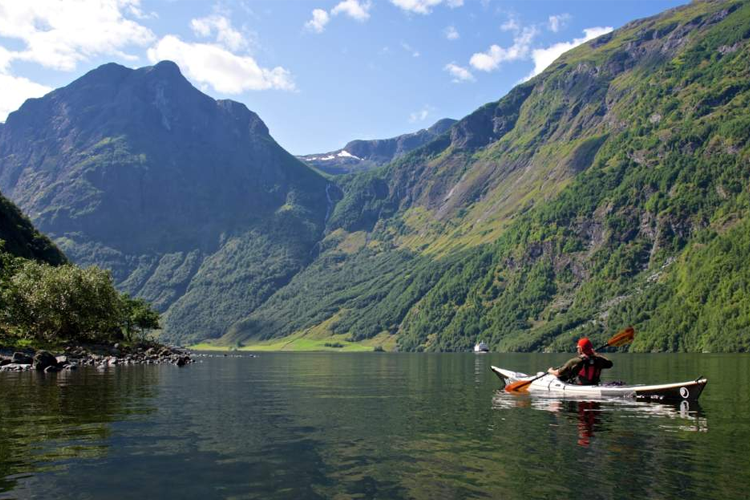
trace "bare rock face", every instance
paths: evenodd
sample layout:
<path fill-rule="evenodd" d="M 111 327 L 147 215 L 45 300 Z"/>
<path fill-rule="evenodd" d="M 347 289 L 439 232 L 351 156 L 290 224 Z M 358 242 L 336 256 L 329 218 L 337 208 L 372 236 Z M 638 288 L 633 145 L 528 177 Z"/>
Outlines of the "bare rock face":
<path fill-rule="evenodd" d="M 526 84 L 515 87 L 505 98 L 496 103 L 486 105 L 458 122 L 451 130 L 451 145 L 458 149 L 469 149 L 483 147 L 499 139 L 514 127 L 519 116 L 520 108 L 534 89 L 533 85 Z"/>

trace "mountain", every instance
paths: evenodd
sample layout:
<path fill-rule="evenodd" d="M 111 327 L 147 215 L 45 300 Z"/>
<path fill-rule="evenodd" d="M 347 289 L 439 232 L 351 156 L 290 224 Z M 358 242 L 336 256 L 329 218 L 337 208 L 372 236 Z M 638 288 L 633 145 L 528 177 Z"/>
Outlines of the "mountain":
<path fill-rule="evenodd" d="M 0 246 L 0 250 L 17 257 L 44 262 L 53 265 L 59 265 L 67 262 L 65 255 L 45 236 L 37 231 L 31 223 L 12 202 L 0 194 Z"/>
<path fill-rule="evenodd" d="M 40 230 L 51 236 L 76 264 L 96 264 L 112 270 L 118 288 L 151 301 L 163 313 L 166 340 L 185 341 L 222 335 L 229 324 L 251 311 L 310 261 L 337 192 L 324 178 L 287 153 L 274 141 L 262 120 L 239 102 L 211 99 L 190 85 L 173 62 L 162 62 L 154 66 L 133 70 L 112 63 L 101 66 L 65 87 L 37 99 L 30 99 L 0 127 L 0 189 L 28 215 Z"/>
<path fill-rule="evenodd" d="M 421 146 L 430 142 L 447 131 L 457 121 L 452 119 L 441 119 L 430 127 L 413 133 L 401 135 L 390 139 L 374 140 L 353 140 L 346 144 L 344 148 L 327 153 L 298 156 L 300 160 L 311 166 L 331 175 L 338 175 L 369 170 L 388 163 Z"/>
<path fill-rule="evenodd" d="M 187 344 L 210 337 L 227 346 L 302 341 L 359 342 L 416 351 L 466 351 L 480 338 L 499 351 L 570 350 L 579 335 L 602 340 L 629 323 L 639 332 L 630 349 L 638 351 L 750 351 L 750 137 L 750 1 L 698 1 L 628 25 L 565 53 L 544 72 L 466 116 L 425 143 L 383 165 L 328 180 L 276 145 L 259 117 L 240 104 L 214 100 L 193 88 L 170 62 L 136 70 L 108 64 L 42 98 L 30 100 L 0 128 L 0 188 L 78 264 L 98 264 L 112 270 L 120 288 L 151 301 L 164 312 L 165 339 Z M 344 148 L 352 156 L 387 159 L 374 144 L 362 150 Z"/>
<path fill-rule="evenodd" d="M 226 343 L 253 343 L 290 335 L 342 335 L 353 341 L 395 342 L 404 350 L 467 350 L 480 337 L 501 351 L 567 350 L 581 334 L 604 340 L 624 325 L 633 324 L 638 332 L 633 351 L 750 351 L 750 206 L 750 1 L 698 1 L 647 19 L 635 21 L 564 54 L 544 72 L 454 124 L 447 133 L 384 166 L 339 181 L 344 194 L 328 222 L 318 258 L 245 319 L 234 324 L 222 340 Z"/>

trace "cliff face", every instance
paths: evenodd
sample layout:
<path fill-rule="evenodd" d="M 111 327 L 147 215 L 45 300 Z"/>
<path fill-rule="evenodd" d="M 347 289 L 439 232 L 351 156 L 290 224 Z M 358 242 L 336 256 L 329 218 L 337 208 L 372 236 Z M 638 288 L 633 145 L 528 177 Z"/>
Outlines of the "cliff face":
<path fill-rule="evenodd" d="M 279 147 L 260 118 L 239 102 L 213 100 L 190 85 L 171 61 L 135 70 L 109 63 L 40 99 L 29 100 L 0 128 L 0 188 L 30 216 L 40 229 L 57 241 L 77 264 L 98 264 L 112 270 L 119 287 L 155 302 L 167 315 L 167 335 L 216 336 L 233 315 L 248 311 L 304 265 L 322 229 L 329 206 L 326 181 Z M 212 318 L 198 321 L 181 312 L 186 306 Z M 226 317 L 219 319 L 209 307 L 214 306 Z M 218 296 L 226 293 L 227 300 L 219 306 Z M 264 264 L 278 258 L 278 268 Z M 248 298 L 248 289 L 254 290 L 253 298 Z"/>
<path fill-rule="evenodd" d="M 566 53 L 541 74 L 454 124 L 448 133 L 381 168 L 341 181 L 345 194 L 331 217 L 319 260 L 296 277 L 283 292 L 230 330 L 227 340 L 282 335 L 319 325 L 356 339 L 394 335 L 403 350 L 467 350 L 480 336 L 498 350 L 535 350 L 568 348 L 576 335 L 605 337 L 629 322 L 640 331 L 634 350 L 748 350 L 750 315 L 745 304 L 750 276 L 741 263 L 750 254 L 747 246 L 750 166 L 748 107 L 750 103 L 750 3 L 705 0 L 630 24 Z M 328 292 L 312 300 L 300 293 L 311 283 L 322 283 Z M 293 327 L 276 321 L 285 309 L 297 311 Z M 357 294 L 342 284 L 356 282 Z"/>

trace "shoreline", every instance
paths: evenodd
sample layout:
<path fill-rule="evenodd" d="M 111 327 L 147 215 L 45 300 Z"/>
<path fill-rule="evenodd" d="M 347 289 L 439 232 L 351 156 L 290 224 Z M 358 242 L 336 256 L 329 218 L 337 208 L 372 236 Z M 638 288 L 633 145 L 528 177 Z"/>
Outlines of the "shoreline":
<path fill-rule="evenodd" d="M 71 371 L 86 367 L 92 367 L 102 369 L 119 366 L 158 364 L 172 364 L 181 367 L 194 362 L 191 352 L 187 349 L 152 343 L 143 343 L 131 346 L 116 343 L 112 345 L 98 344 L 88 344 L 70 345 L 60 349 L 52 349 L 16 348 L 0 346 L 0 372 L 18 372 L 35 370 L 47 373 L 54 373 L 62 371 Z"/>

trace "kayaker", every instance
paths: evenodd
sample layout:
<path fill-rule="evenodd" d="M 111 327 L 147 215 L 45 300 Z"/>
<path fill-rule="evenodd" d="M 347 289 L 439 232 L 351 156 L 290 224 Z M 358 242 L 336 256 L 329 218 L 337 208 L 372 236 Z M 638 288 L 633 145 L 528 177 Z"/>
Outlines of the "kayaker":
<path fill-rule="evenodd" d="M 600 381 L 601 370 L 612 368 L 613 363 L 605 357 L 597 354 L 594 350 L 591 341 L 585 337 L 579 340 L 577 344 L 578 356 L 567 361 L 559 370 L 551 367 L 546 371 L 549 373 L 568 383 L 574 383 L 580 385 L 598 385 Z"/>

